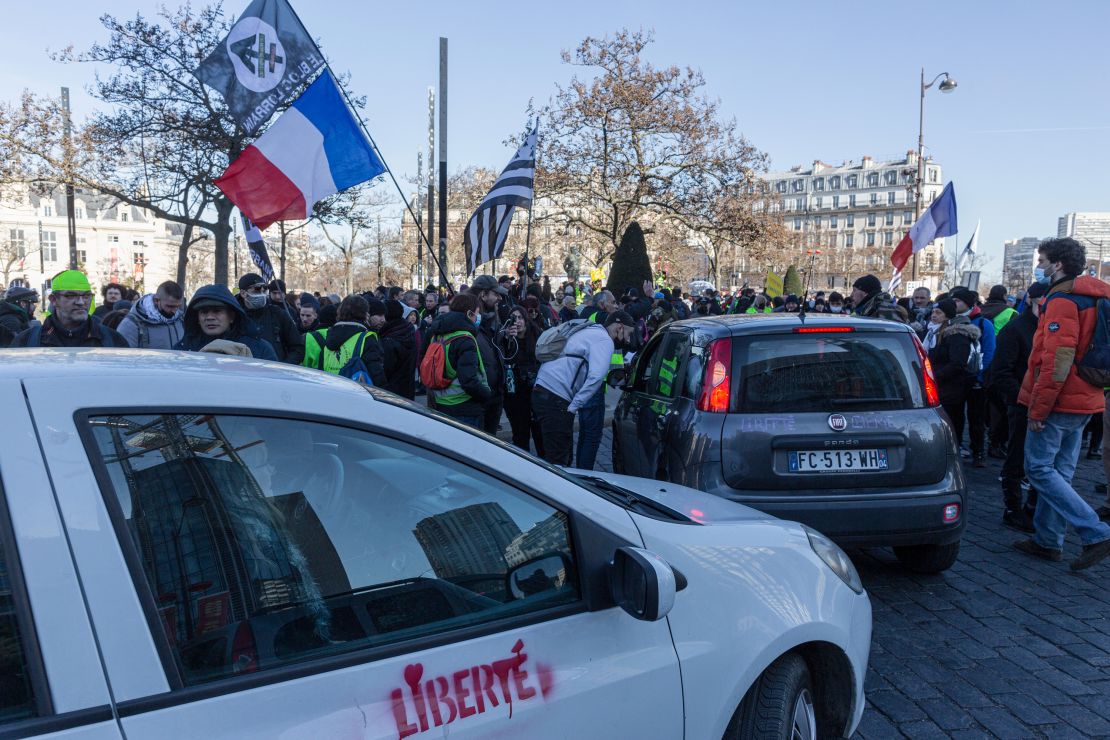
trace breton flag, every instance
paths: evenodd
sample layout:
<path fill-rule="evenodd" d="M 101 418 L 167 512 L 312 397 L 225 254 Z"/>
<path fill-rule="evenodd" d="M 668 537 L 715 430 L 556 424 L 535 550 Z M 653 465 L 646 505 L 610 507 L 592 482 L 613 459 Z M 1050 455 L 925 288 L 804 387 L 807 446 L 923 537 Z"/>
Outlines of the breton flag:
<path fill-rule="evenodd" d="M 918 252 L 935 239 L 957 234 L 957 209 L 953 186 L 950 181 L 940 195 L 920 217 L 892 253 L 891 262 L 897 272 L 902 270 L 912 255 Z"/>
<path fill-rule="evenodd" d="M 966 265 L 975 257 L 977 249 L 977 242 L 981 221 L 979 221 L 970 240 L 963 250 L 958 256 L 956 270 L 958 276 L 962 274 Z"/>
<path fill-rule="evenodd" d="M 266 282 L 271 282 L 274 278 L 274 272 L 263 237 L 258 227 L 251 222 L 245 215 L 240 213 L 249 253 L 260 274 Z"/>
<path fill-rule="evenodd" d="M 248 134 L 253 134 L 297 88 L 309 80 L 325 63 L 323 56 L 289 4 L 286 0 L 254 0 L 241 15 L 226 37 L 210 54 L 193 73 L 198 79 L 221 93 L 232 115 Z"/>
<path fill-rule="evenodd" d="M 345 103 L 330 71 L 325 70 L 285 112 L 252 144 L 235 160 L 215 183 L 224 194 L 262 230 L 280 220 L 303 220 L 309 216 L 315 203 L 329 196 L 376 177 L 385 171 L 385 167 Z"/>
<path fill-rule="evenodd" d="M 469 221 L 464 232 L 464 244 L 468 273 L 473 273 L 479 265 L 497 258 L 502 254 L 515 207 L 531 207 L 534 191 L 534 173 L 537 124 L 502 172 Z"/>

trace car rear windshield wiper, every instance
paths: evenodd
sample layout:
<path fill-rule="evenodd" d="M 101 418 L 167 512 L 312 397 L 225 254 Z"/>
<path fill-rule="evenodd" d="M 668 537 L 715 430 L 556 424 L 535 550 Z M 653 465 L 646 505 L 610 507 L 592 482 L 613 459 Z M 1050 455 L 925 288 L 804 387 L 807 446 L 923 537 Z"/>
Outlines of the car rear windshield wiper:
<path fill-rule="evenodd" d="M 586 482 L 617 504 L 646 515 L 659 517 L 661 515 L 667 519 L 675 521 L 690 522 L 689 518 L 670 508 L 660 504 L 648 498 L 641 497 L 630 491 L 601 478 L 592 476 L 577 476 L 579 480 Z"/>

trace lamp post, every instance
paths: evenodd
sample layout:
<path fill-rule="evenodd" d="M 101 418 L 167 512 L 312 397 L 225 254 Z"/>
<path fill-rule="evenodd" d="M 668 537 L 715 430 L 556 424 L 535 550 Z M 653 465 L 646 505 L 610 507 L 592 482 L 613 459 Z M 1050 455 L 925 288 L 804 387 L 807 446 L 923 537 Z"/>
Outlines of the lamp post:
<path fill-rule="evenodd" d="M 919 108 L 919 128 L 915 198 L 915 223 L 920 218 L 923 198 L 924 166 L 923 152 L 924 146 L 923 137 L 924 104 L 926 91 L 934 86 L 940 79 L 939 90 L 944 93 L 949 93 L 957 87 L 956 81 L 946 72 L 939 74 L 929 83 L 925 84 L 925 72 L 923 67 L 921 71 Z M 916 281 L 917 277 L 917 254 L 915 253 L 912 259 L 912 279 Z"/>

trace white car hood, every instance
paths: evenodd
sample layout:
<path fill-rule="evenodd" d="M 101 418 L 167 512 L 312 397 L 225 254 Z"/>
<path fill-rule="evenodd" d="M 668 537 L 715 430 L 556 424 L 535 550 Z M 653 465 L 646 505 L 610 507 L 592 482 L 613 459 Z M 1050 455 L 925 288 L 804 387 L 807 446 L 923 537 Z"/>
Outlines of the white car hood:
<path fill-rule="evenodd" d="M 730 523 L 740 521 L 764 520 L 775 521 L 775 517 L 735 502 L 694 489 L 673 483 L 600 471 L 568 468 L 566 472 L 574 476 L 599 478 L 673 510 L 701 524 Z"/>

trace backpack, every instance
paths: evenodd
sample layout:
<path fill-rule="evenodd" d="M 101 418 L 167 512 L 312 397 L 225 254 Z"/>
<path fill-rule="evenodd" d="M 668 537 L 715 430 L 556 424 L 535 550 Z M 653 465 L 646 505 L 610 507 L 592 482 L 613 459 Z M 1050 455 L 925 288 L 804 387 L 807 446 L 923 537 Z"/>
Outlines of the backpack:
<path fill-rule="evenodd" d="M 544 331 L 537 340 L 535 350 L 535 355 L 538 362 L 542 363 L 554 360 L 564 356 L 567 343 L 571 337 L 580 331 L 595 323 L 587 319 L 575 319 L 550 328 Z"/>
<path fill-rule="evenodd" d="M 363 332 L 358 337 L 351 357 L 340 369 L 338 375 L 355 381 L 365 385 L 372 386 L 373 382 L 368 369 L 362 358 L 362 353 L 367 333 Z M 324 370 L 326 346 L 321 342 L 321 347 L 318 359 L 318 369 Z M 319 334 L 313 333 L 319 339 Z"/>
<path fill-rule="evenodd" d="M 1090 343 L 1083 357 L 1076 366 L 1077 375 L 1086 382 L 1096 387 L 1103 388 L 1110 386 L 1110 300 L 1100 297 L 1095 305 L 1096 317 L 1095 329 Z"/>
<path fill-rule="evenodd" d="M 420 382 L 429 390 L 443 390 L 449 387 L 454 379 L 447 376 L 447 352 L 449 344 L 462 336 L 460 335 L 445 340 L 438 337 L 434 338 L 424 355 L 419 367 Z M 475 337 L 475 344 L 477 349 L 477 341 Z"/>

